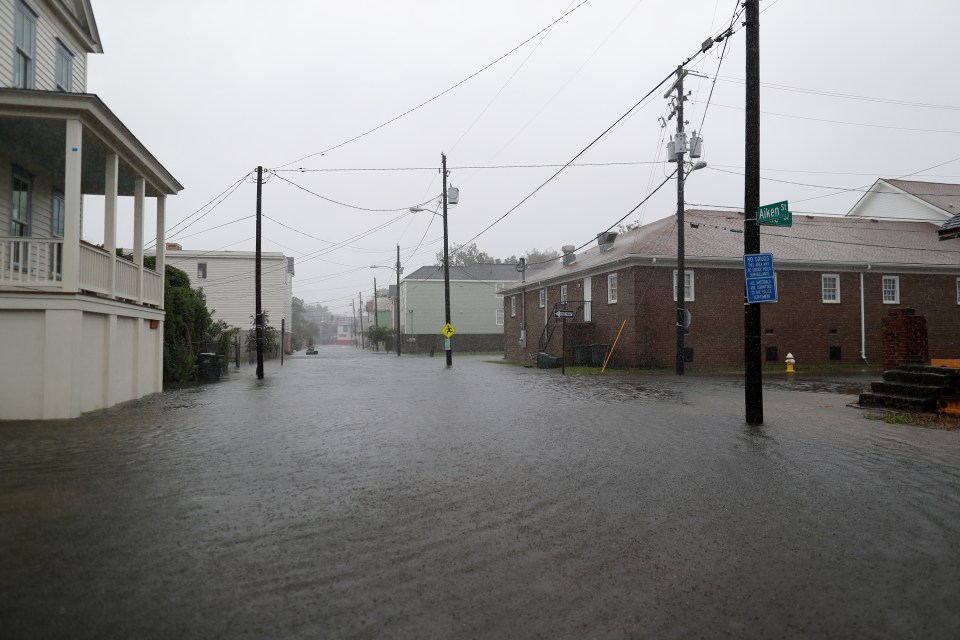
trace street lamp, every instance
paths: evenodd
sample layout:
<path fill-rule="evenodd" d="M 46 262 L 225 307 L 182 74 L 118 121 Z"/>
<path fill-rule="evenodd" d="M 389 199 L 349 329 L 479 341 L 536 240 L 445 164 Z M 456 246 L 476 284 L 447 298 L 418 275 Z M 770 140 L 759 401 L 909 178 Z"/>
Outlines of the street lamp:
<path fill-rule="evenodd" d="M 689 313 L 685 308 L 685 275 L 684 220 L 684 184 L 688 175 L 692 172 L 707 167 L 706 161 L 699 161 L 693 164 L 688 170 L 684 170 L 683 155 L 678 153 L 678 208 L 677 212 L 678 220 L 678 259 L 676 283 L 677 312 L 676 329 L 676 375 L 683 375 L 685 371 L 684 360 L 684 337 L 690 322 Z"/>
<path fill-rule="evenodd" d="M 442 211 L 444 243 L 444 255 L 443 259 L 444 275 L 445 310 L 445 325 L 450 325 L 451 321 L 449 275 L 448 222 L 447 224 L 448 202 L 450 206 L 455 206 L 459 200 L 459 190 L 451 186 L 448 193 L 447 181 L 448 173 L 446 166 L 446 157 L 443 152 L 441 156 L 442 162 L 441 168 L 442 180 Z M 450 338 L 445 338 L 446 367 L 452 367 L 452 351 Z M 410 212 L 429 211 L 418 207 L 411 207 Z"/>
<path fill-rule="evenodd" d="M 403 271 L 400 261 L 400 247 L 397 243 L 397 256 L 395 268 L 382 265 L 375 265 L 370 268 L 386 268 L 395 270 L 396 274 L 395 320 L 395 338 L 397 357 L 401 356 L 400 312 L 400 276 Z"/>

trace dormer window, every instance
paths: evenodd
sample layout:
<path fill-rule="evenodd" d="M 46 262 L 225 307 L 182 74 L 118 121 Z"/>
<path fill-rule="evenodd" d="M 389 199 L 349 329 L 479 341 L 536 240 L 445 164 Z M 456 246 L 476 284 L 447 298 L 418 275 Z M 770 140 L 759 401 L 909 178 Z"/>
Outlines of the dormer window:
<path fill-rule="evenodd" d="M 68 92 L 72 91 L 72 86 L 73 64 L 74 56 L 62 41 L 57 40 L 56 63 L 56 79 L 57 89 L 63 91 Z"/>
<path fill-rule="evenodd" d="M 35 85 L 36 47 L 36 30 L 37 14 L 22 0 L 17 0 L 15 10 L 14 87 L 22 89 L 33 89 Z"/>

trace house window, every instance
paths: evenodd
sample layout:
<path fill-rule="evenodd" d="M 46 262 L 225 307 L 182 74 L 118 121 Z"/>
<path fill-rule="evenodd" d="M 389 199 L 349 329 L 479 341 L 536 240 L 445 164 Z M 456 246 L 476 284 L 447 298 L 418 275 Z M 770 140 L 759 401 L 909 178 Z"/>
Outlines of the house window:
<path fill-rule="evenodd" d="M 56 79 L 57 89 L 68 92 L 72 91 L 72 77 L 74 56 L 66 46 L 58 38 L 57 42 L 56 59 Z"/>
<path fill-rule="evenodd" d="M 515 317 L 516 315 L 516 296 L 512 296 L 510 300 L 511 304 L 511 317 Z"/>
<path fill-rule="evenodd" d="M 884 304 L 900 304 L 899 276 L 882 276 L 882 298 Z"/>
<path fill-rule="evenodd" d="M 694 275 L 692 270 L 684 270 L 684 301 L 694 301 Z M 675 302 L 677 299 L 677 271 L 673 270 L 673 298 Z"/>
<path fill-rule="evenodd" d="M 504 310 L 502 309 L 497 309 L 496 312 L 496 324 L 502 326 L 504 323 Z"/>
<path fill-rule="evenodd" d="M 543 309 L 546 305 L 546 289 L 540 289 L 539 292 L 539 307 Z"/>
<path fill-rule="evenodd" d="M 957 284 L 957 304 L 960 305 L 960 277 L 958 277 L 956 282 Z"/>
<path fill-rule="evenodd" d="M 840 298 L 839 275 L 835 274 L 822 274 L 821 278 L 822 290 L 822 303 L 840 303 Z"/>
<path fill-rule="evenodd" d="M 22 0 L 17 0 L 15 9 L 14 88 L 31 89 L 35 86 L 36 46 L 36 30 L 37 14 L 30 9 Z"/>
<path fill-rule="evenodd" d="M 613 304 L 618 302 L 618 278 L 616 273 L 608 274 L 607 283 L 607 290 L 608 304 Z"/>
<path fill-rule="evenodd" d="M 32 189 L 31 178 L 26 174 L 15 170 L 13 174 L 12 191 L 12 201 L 10 235 L 14 237 L 31 237 L 32 215 L 31 209 L 32 205 Z M 18 266 L 22 261 L 26 264 L 28 247 L 24 244 L 15 241 L 13 248 L 13 261 Z"/>
<path fill-rule="evenodd" d="M 565 284 L 560 287 L 560 303 L 566 303 L 568 299 L 567 295 L 568 293 L 568 286 Z"/>
<path fill-rule="evenodd" d="M 496 296 L 499 300 L 503 298 L 503 294 L 501 293 L 505 286 L 505 283 L 495 283 Z"/>
<path fill-rule="evenodd" d="M 64 238 L 65 214 L 65 203 L 64 194 L 58 190 L 54 190 L 52 197 L 52 206 L 51 235 L 56 238 Z M 56 244 L 50 256 L 50 266 L 51 272 L 59 275 L 63 273 L 61 269 L 63 245 L 62 242 Z"/>
<path fill-rule="evenodd" d="M 207 263 L 198 263 L 197 268 L 197 279 L 207 279 Z"/>

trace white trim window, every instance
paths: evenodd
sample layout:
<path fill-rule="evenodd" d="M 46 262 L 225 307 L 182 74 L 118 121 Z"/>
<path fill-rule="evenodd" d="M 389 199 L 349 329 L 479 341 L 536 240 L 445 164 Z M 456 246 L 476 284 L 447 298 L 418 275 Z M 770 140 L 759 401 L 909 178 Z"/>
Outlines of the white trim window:
<path fill-rule="evenodd" d="M 568 300 L 568 284 L 564 284 L 560 286 L 560 302 L 565 304 Z"/>
<path fill-rule="evenodd" d="M 502 290 L 505 288 L 505 283 L 495 283 L 496 298 L 501 299 L 503 298 Z"/>
<path fill-rule="evenodd" d="M 539 290 L 539 307 L 543 309 L 546 305 L 546 290 L 547 289 L 543 288 Z"/>
<path fill-rule="evenodd" d="M 496 325 L 502 326 L 504 323 L 504 309 L 496 309 L 496 315 L 495 319 Z"/>
<path fill-rule="evenodd" d="M 840 295 L 840 282 L 838 274 L 821 274 L 822 302 L 832 304 L 839 304 L 841 300 Z"/>
<path fill-rule="evenodd" d="M 15 5 L 14 69 L 14 88 L 27 89 L 35 89 L 36 61 L 36 36 L 37 14 L 22 0 L 16 0 Z"/>
<path fill-rule="evenodd" d="M 608 304 L 614 304 L 618 302 L 618 273 L 610 273 L 607 278 L 607 300 Z"/>
<path fill-rule="evenodd" d="M 10 236 L 17 238 L 23 238 L 32 236 L 32 177 L 28 174 L 15 168 L 13 172 L 10 229 Z M 28 259 L 29 245 L 23 245 L 19 242 L 15 242 L 13 246 L 13 261 L 15 266 L 19 268 L 21 261 L 26 264 Z"/>
<path fill-rule="evenodd" d="M 61 40 L 57 39 L 56 54 L 56 85 L 58 90 L 68 92 L 72 91 L 72 83 L 74 55 Z"/>
<path fill-rule="evenodd" d="M 882 300 L 884 304 L 900 304 L 900 297 L 899 276 L 882 276 Z"/>
<path fill-rule="evenodd" d="M 691 270 L 684 270 L 684 301 L 695 301 L 694 292 L 694 272 Z M 673 300 L 677 302 L 677 270 L 673 270 Z"/>
<path fill-rule="evenodd" d="M 207 279 L 207 263 L 201 262 L 197 264 L 197 279 Z"/>
<path fill-rule="evenodd" d="M 516 303 L 517 301 L 516 296 L 511 296 L 510 300 L 511 312 L 511 317 L 516 317 L 516 309 L 517 305 Z"/>

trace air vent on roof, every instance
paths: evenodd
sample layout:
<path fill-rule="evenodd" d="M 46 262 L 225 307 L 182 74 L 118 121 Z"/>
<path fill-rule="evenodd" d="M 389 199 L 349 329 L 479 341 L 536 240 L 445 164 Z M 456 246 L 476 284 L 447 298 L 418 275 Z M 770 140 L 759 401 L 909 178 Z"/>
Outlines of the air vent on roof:
<path fill-rule="evenodd" d="M 598 246 L 600 247 L 600 251 L 604 252 L 612 248 L 614 244 L 614 241 L 618 234 L 617 232 L 606 231 L 597 235 Z"/>
<path fill-rule="evenodd" d="M 564 266 L 568 266 L 573 263 L 576 259 L 576 255 L 573 253 L 575 249 L 575 245 L 564 245 L 562 248 L 563 255 L 562 260 Z"/>

